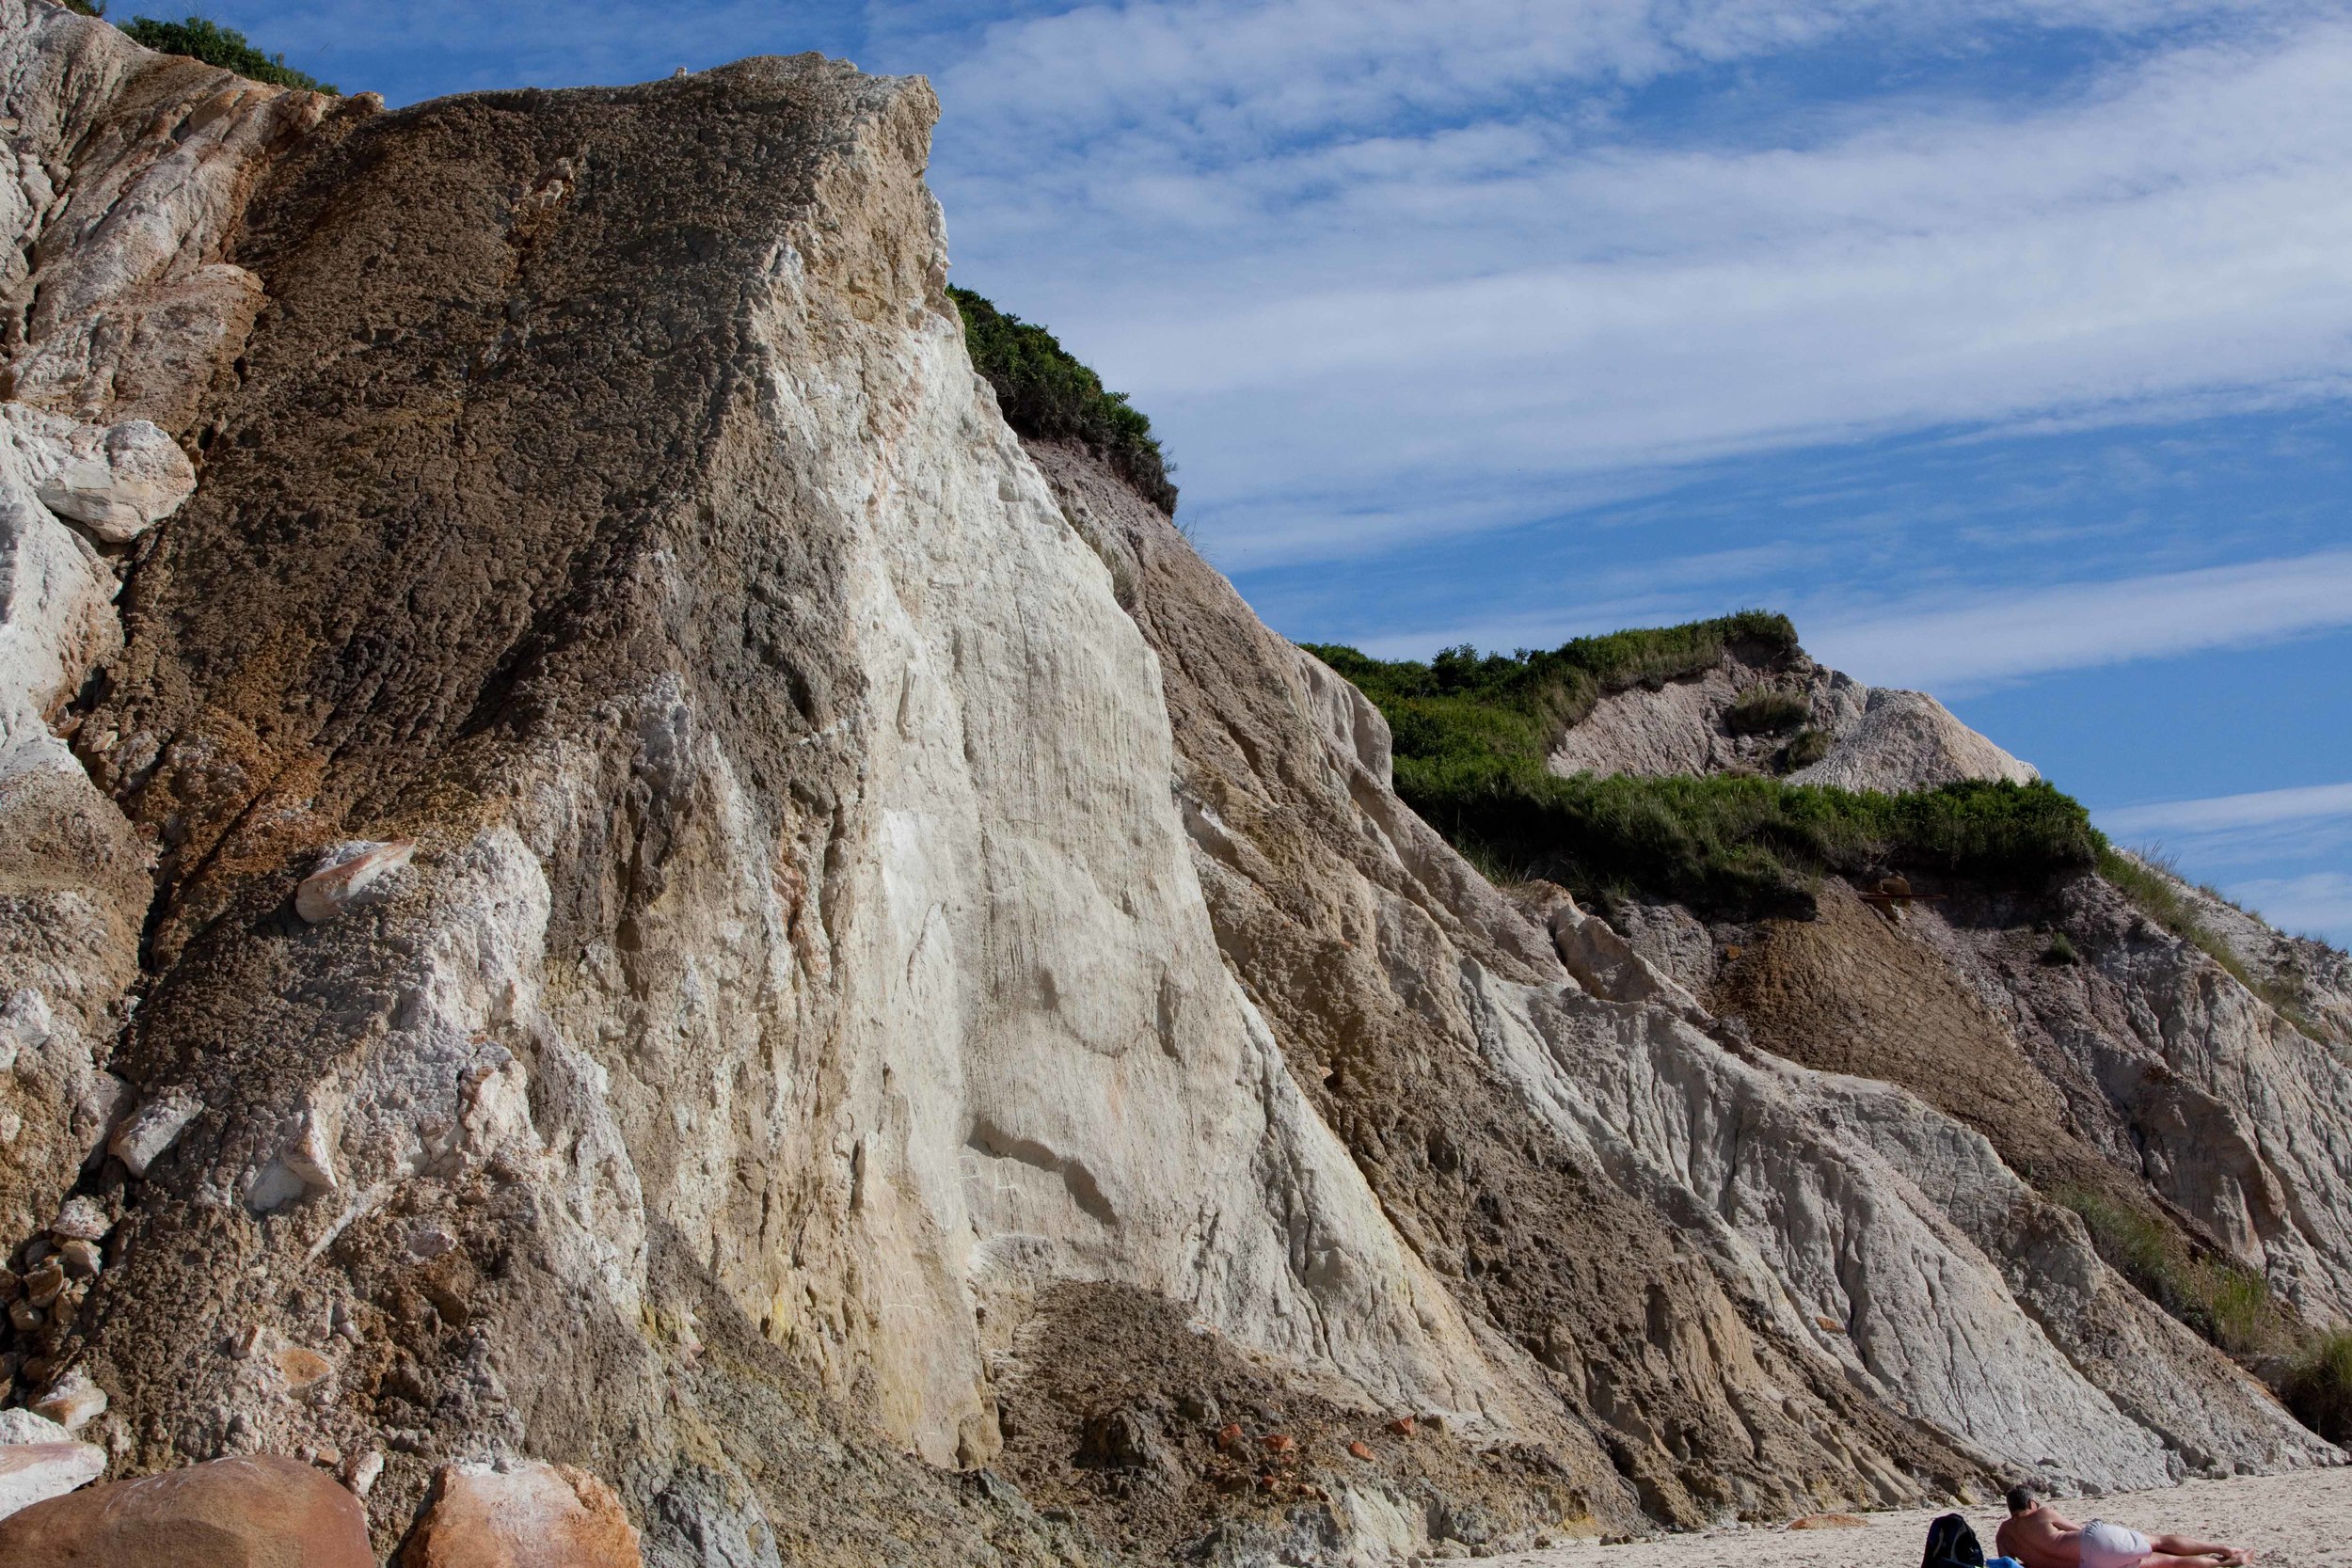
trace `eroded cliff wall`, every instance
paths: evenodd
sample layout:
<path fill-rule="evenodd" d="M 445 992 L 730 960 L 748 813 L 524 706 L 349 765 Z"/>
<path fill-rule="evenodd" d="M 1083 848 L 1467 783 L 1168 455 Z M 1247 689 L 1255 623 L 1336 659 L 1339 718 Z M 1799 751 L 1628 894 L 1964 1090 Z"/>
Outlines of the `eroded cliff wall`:
<path fill-rule="evenodd" d="M 437 1464 L 505 1451 L 579 1464 L 612 1481 L 660 1562 L 1106 1560 L 1195 1547 L 1216 1561 L 1391 1560 L 1423 1548 L 1945 1497 L 2016 1469 L 2090 1485 L 2334 1458 L 2231 1364 L 2137 1300 L 1980 1135 L 1920 1095 L 1761 1049 L 1573 904 L 1502 896 L 1394 798 L 1379 714 L 1330 672 L 1267 631 L 1158 513 L 1082 451 L 1018 440 L 966 357 L 923 166 L 935 108 L 927 87 L 803 55 L 632 88 L 464 96 L 386 115 L 161 59 L 40 0 L 0 0 L 20 152 L 13 481 L 1 991 L 18 1050 L 1 1213 L 27 1243 L 71 1194 L 103 1223 L 106 1265 L 13 1332 L 20 1398 L 86 1379 L 118 1474 L 251 1450 L 386 1462 L 367 1499 L 379 1548 L 399 1541 Z M 2133 1392 L 2166 1376 L 2201 1390 L 2194 1421 Z"/>

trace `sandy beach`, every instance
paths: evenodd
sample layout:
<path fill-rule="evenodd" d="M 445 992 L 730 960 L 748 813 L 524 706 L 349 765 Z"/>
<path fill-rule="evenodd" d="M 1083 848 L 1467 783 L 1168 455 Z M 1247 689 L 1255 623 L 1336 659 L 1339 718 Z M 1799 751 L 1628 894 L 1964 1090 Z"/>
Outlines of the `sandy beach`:
<path fill-rule="evenodd" d="M 2060 1506 L 2074 1519 L 2102 1517 L 2153 1533 L 2174 1531 L 2246 1546 L 2265 1568 L 2352 1568 L 2352 1467 L 2332 1470 L 2185 1483 L 2177 1488 L 2065 1501 Z M 1790 1530 L 1783 1527 L 1755 1527 L 1697 1533 L 1616 1546 L 1576 1545 L 1488 1560 L 1514 1568 L 1911 1568 L 1920 1560 L 1928 1524 L 1941 1510 L 1867 1514 L 1863 1528 Z M 1997 1501 L 1963 1510 L 1989 1555 L 2003 1510 Z"/>

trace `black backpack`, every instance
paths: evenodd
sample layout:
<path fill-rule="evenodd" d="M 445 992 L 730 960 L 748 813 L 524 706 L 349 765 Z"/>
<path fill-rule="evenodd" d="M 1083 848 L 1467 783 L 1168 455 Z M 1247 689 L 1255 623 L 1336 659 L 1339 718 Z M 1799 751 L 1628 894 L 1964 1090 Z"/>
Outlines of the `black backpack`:
<path fill-rule="evenodd" d="M 1978 1539 L 1964 1517 L 1957 1513 L 1948 1513 L 1934 1520 L 1929 1528 L 1923 1568 L 1985 1568 L 1985 1558 Z"/>

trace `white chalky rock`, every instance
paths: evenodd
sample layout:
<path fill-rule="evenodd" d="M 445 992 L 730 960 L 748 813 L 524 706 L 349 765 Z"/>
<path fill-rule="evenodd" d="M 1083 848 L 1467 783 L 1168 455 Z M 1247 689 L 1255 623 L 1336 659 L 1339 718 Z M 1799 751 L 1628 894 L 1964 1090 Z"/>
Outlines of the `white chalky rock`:
<path fill-rule="evenodd" d="M 287 1168 L 308 1187 L 320 1190 L 332 1190 L 340 1184 L 334 1162 L 332 1134 L 326 1121 L 315 1112 L 305 1112 L 299 1132 L 279 1157 Z"/>
<path fill-rule="evenodd" d="M 344 1480 L 349 1490 L 357 1497 L 365 1499 L 381 1475 L 385 1465 L 385 1458 L 381 1450 L 369 1450 L 347 1463 Z"/>
<path fill-rule="evenodd" d="M 108 1152 L 121 1161 L 131 1177 L 143 1178 L 153 1162 L 168 1150 L 187 1126 L 203 1109 L 201 1102 L 183 1094 L 173 1093 L 150 1101 L 123 1124 L 109 1144 Z"/>
<path fill-rule="evenodd" d="M 386 879 L 408 864 L 416 849 L 413 840 L 388 842 L 356 841 L 341 845 L 327 852 L 312 874 L 300 884 L 295 895 L 295 911 L 305 921 L 318 924 L 371 898 Z"/>
<path fill-rule="evenodd" d="M 109 1397 L 81 1370 L 77 1368 L 65 1373 L 30 1405 L 34 1413 L 56 1422 L 70 1432 L 77 1431 L 106 1409 Z"/>
<path fill-rule="evenodd" d="M 12 1062 L 16 1052 L 21 1049 L 38 1049 L 51 1037 L 55 1027 L 54 1017 L 45 998 L 39 992 L 30 989 L 20 989 L 0 1005 L 0 1047 Z"/>
<path fill-rule="evenodd" d="M 103 1208 L 93 1199 L 83 1196 L 76 1196 L 64 1201 L 48 1229 L 53 1238 L 62 1241 L 78 1239 L 92 1242 L 102 1241 L 113 1225 Z"/>
<path fill-rule="evenodd" d="M 72 1434 L 62 1426 L 26 1409 L 0 1410 L 0 1445 L 35 1445 L 63 1443 L 71 1440 Z"/>
<path fill-rule="evenodd" d="M 74 424 L 65 436 L 65 456 L 53 471 L 36 479 L 36 495 L 54 514 L 85 526 L 98 539 L 110 544 L 127 543 L 176 510 L 195 489 L 196 477 L 188 458 L 165 432 L 146 420 L 135 420 L 108 428 Z"/>
<path fill-rule="evenodd" d="M 103 1475 L 106 1465 L 106 1452 L 96 1445 L 71 1440 L 61 1431 L 57 1441 L 0 1446 L 0 1519 L 31 1505 L 70 1492 Z"/>

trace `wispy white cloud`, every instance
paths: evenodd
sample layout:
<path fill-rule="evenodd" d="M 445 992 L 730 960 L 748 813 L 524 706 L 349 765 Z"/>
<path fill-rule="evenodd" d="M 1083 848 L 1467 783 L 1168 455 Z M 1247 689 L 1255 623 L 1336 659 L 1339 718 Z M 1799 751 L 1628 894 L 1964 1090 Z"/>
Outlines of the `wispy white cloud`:
<path fill-rule="evenodd" d="M 965 63 L 946 71 L 940 177 L 974 281 L 1017 280 L 1016 306 L 1044 317 L 1168 428 L 1217 548 L 1252 565 L 1268 512 L 1284 516 L 1271 560 L 1363 551 L 1361 516 L 1444 513 L 1450 531 L 1557 514 L 1563 494 L 1594 476 L 1895 432 L 1984 425 L 2055 429 L 2339 397 L 2352 370 L 2352 190 L 2341 179 L 2341 150 L 2352 137 L 2352 38 L 2342 4 L 1738 4 L 1479 0 L 1445 7 L 1326 0 L 1094 6 L 997 26 Z M 1730 59 L 1757 59 L 1875 28 L 1965 46 L 1997 24 L 2088 25 L 2138 40 L 2107 68 L 2045 99 L 1885 92 L 1693 140 L 1659 136 L 1624 118 L 1617 88 Z M 1466 482 L 1505 475 L 1477 509 L 1461 503 Z M 1298 499 L 1328 498 L 1331 524 L 1316 531 Z"/>
<path fill-rule="evenodd" d="M 2100 822 L 2112 833 L 2142 836 L 2173 833 L 2212 833 L 2352 816 L 2352 782 L 2141 805 L 2103 812 Z"/>
<path fill-rule="evenodd" d="M 2087 668 L 2208 648 L 2249 645 L 2352 625 L 2352 549 L 2118 580 L 2063 585 L 1955 603 L 1931 601 L 1887 607 L 1859 618 L 1820 623 L 1807 629 L 1806 644 L 1825 660 L 1874 685 L 1919 687 L 1951 695 L 2049 671 Z"/>
<path fill-rule="evenodd" d="M 2197 866 L 2201 876 L 2224 876 L 2235 872 L 2240 885 L 2259 882 L 2269 888 L 2308 879 L 2313 868 L 2342 865 L 2352 851 L 2352 784 L 2338 784 L 2109 809 L 2094 814 L 2098 826 L 2118 841 L 2160 847 L 2165 853 Z"/>
<path fill-rule="evenodd" d="M 1808 615 L 1804 604 L 1792 605 L 1805 645 L 1818 658 L 1871 685 L 1924 689 L 1950 697 L 2028 676 L 2216 648 L 2251 645 L 2352 626 L 2352 549 L 2230 566 L 2013 593 L 1912 599 L 1843 619 Z M 1491 613 L 1383 631 L 1365 640 L 1366 651 L 1403 658 L 1465 641 L 1486 648 L 1556 645 L 1568 638 L 1634 625 L 1657 625 L 1726 611 L 1723 584 L 1738 584 L 1767 565 L 1784 571 L 1805 569 L 1805 546 L 1724 550 L 1604 572 L 1577 582 L 1578 597 L 1529 613 Z M 2140 808 L 2148 813 L 2252 810 L 2267 800 L 2274 814 L 2305 809 L 2343 785 Z M 2187 818 L 2168 825 L 2151 816 L 2129 832 L 2191 832 Z"/>
<path fill-rule="evenodd" d="M 2126 31 L 2226 18 L 2242 26 L 2325 10 L 2306 0 L 1459 0 L 1441 7 L 1399 0 L 1133 0 L 1080 6 L 993 24 L 972 57 L 943 74 L 943 87 L 975 112 L 1041 129 L 1053 140 L 1130 127 L 1152 132 L 1163 150 L 1196 159 L 1214 150 L 1254 158 L 1267 137 L 1385 127 L 1405 110 L 1459 114 L 1526 99 L 1531 89 L 1599 81 L 1640 84 L 1677 71 L 1802 50 L 1860 29 L 1932 36 L 2004 24 Z"/>
<path fill-rule="evenodd" d="M 2293 933 L 2317 936 L 2340 947 L 2352 946 L 2352 875 L 2336 871 L 2323 871 L 2287 878 L 2251 879 L 2232 883 L 2224 890 L 2235 901 L 2261 913 L 2275 928 Z"/>

